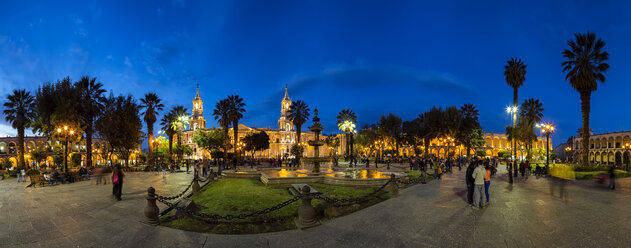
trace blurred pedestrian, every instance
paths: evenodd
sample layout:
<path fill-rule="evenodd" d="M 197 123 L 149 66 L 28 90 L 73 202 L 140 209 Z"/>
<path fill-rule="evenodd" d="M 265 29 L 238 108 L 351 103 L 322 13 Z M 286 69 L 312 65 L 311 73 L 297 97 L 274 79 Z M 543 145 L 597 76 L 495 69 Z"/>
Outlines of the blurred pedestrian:
<path fill-rule="evenodd" d="M 124 175 L 123 171 L 121 169 L 120 164 L 117 164 L 112 174 L 113 190 L 113 194 L 118 201 L 121 201 L 122 187 Z"/>

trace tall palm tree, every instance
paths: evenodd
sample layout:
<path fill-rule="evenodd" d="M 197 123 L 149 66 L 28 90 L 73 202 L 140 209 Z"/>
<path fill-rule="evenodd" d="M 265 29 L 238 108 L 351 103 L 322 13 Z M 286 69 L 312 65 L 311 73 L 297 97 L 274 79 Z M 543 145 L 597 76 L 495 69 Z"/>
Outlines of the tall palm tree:
<path fill-rule="evenodd" d="M 144 97 L 140 99 L 141 103 L 140 108 L 144 109 L 144 112 L 140 113 L 145 116 L 143 118 L 147 126 L 148 139 L 149 157 L 149 164 L 153 165 L 154 161 L 153 156 L 153 135 L 154 131 L 153 126 L 157 119 L 158 112 L 163 110 L 164 106 L 161 102 L 161 99 L 154 93 L 147 93 Z"/>
<path fill-rule="evenodd" d="M 350 109 L 344 109 L 338 113 L 337 120 L 337 124 L 339 129 L 345 133 L 346 139 L 346 147 L 347 155 L 353 155 L 353 135 L 357 121 L 357 117 L 355 113 Z"/>
<path fill-rule="evenodd" d="M 597 89 L 598 82 L 605 83 L 605 77 L 603 73 L 609 69 L 609 64 L 605 63 L 608 59 L 608 52 L 602 50 L 605 44 L 601 39 L 597 39 L 594 33 L 588 32 L 584 34 L 579 33 L 575 34 L 575 40 L 569 40 L 568 44 L 570 48 L 563 51 L 563 55 L 567 60 L 562 63 L 563 71 L 567 71 L 566 78 L 574 89 L 579 92 L 581 101 L 582 119 L 582 163 L 585 167 L 588 163 L 589 135 L 589 122 L 591 93 Z"/>
<path fill-rule="evenodd" d="M 176 119 L 175 114 L 174 116 L 172 112 L 170 112 L 166 114 L 161 118 L 161 123 L 160 123 L 162 131 L 167 135 L 168 139 L 168 156 L 170 161 L 172 158 L 172 143 L 173 137 L 176 133 L 176 129 L 173 128 L 172 124 L 175 120 Z"/>
<path fill-rule="evenodd" d="M 182 148 L 183 131 L 188 123 L 189 118 L 187 114 L 188 110 L 181 105 L 177 105 L 172 108 L 171 113 L 173 116 L 173 121 L 171 122 L 172 128 L 176 131 L 177 135 L 177 154 L 178 164 L 182 162 L 183 156 L 183 146 Z"/>
<path fill-rule="evenodd" d="M 86 162 L 87 166 L 92 166 L 92 136 L 94 132 L 94 122 L 102 111 L 104 107 L 103 103 L 105 99 L 103 95 L 106 91 L 102 87 L 104 86 L 100 82 L 96 82 L 96 78 L 82 77 L 79 81 L 75 83 L 75 87 L 79 90 L 81 97 L 80 105 L 82 125 L 86 136 Z"/>
<path fill-rule="evenodd" d="M 297 143 L 300 144 L 301 140 L 301 130 L 302 126 L 306 121 L 309 117 L 309 112 L 310 110 L 307 104 L 301 100 L 296 100 L 298 101 L 293 101 L 288 112 L 287 118 L 293 123 L 296 129 L 296 135 Z"/>
<path fill-rule="evenodd" d="M 8 95 L 7 100 L 4 104 L 4 110 L 5 120 L 12 124 L 13 128 L 17 129 L 18 139 L 18 167 L 25 167 L 24 150 L 24 130 L 29 126 L 31 122 L 36 116 L 34 110 L 34 99 L 26 89 L 15 89 L 12 94 Z"/>
<path fill-rule="evenodd" d="M 224 162 L 227 161 L 227 150 L 229 146 L 229 140 L 228 135 L 230 123 L 231 123 L 230 118 L 230 114 L 229 110 L 230 104 L 227 99 L 223 99 L 216 103 L 213 113 L 214 118 L 222 128 L 225 137 L 224 142 L 223 148 L 224 152 L 223 151 Z"/>
<path fill-rule="evenodd" d="M 507 65 L 505 65 L 505 70 L 504 74 L 506 79 L 507 84 L 514 89 L 513 102 L 513 106 L 515 109 L 518 105 L 518 88 L 522 86 L 525 80 L 526 66 L 521 59 L 511 58 L 511 60 L 507 61 Z M 516 155 L 516 140 L 512 138 L 513 142 L 513 154 Z M 513 120 L 517 120 L 516 119 L 517 112 L 512 112 L 512 116 Z M 509 172 L 509 183 L 513 182 L 512 174 Z M 514 121 L 513 126 L 511 130 L 515 130 L 516 121 Z"/>
<path fill-rule="evenodd" d="M 530 98 L 523 102 L 520 108 L 519 113 L 520 117 L 520 121 L 523 122 L 522 127 L 526 130 L 522 130 L 524 142 L 528 151 L 528 157 L 531 157 L 531 152 L 532 142 L 537 139 L 534 131 L 534 127 L 536 123 L 540 122 L 543 117 L 543 109 L 542 104 L 538 99 Z"/>
<path fill-rule="evenodd" d="M 237 95 L 231 95 L 226 99 L 229 104 L 228 113 L 229 111 L 229 118 L 232 123 L 233 129 L 234 140 L 233 141 L 233 145 L 236 149 L 238 141 L 238 123 L 241 118 L 243 118 L 243 113 L 247 111 L 243 108 L 247 105 L 243 102 L 243 98 Z"/>

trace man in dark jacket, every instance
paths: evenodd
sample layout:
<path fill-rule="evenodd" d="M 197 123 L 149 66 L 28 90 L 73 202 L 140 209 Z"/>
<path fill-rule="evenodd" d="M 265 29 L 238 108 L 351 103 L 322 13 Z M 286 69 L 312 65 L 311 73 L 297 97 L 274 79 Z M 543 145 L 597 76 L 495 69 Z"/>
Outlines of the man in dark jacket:
<path fill-rule="evenodd" d="M 466 171 L 466 175 L 467 195 L 467 200 L 470 205 L 474 204 L 473 203 L 474 183 L 473 173 L 475 168 L 475 161 L 470 161 Z"/>

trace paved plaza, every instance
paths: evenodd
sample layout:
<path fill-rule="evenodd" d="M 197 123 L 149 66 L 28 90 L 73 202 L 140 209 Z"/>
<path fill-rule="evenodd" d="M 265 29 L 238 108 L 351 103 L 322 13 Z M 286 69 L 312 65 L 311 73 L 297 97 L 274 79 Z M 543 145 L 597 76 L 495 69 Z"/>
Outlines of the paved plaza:
<path fill-rule="evenodd" d="M 506 173 L 500 173 L 491 183 L 491 206 L 481 210 L 472 210 L 465 202 L 464 171 L 446 175 L 443 180 L 433 181 L 426 185 L 417 185 L 401 190 L 399 196 L 346 216 L 329 221 L 316 228 L 250 235 L 221 235 L 189 232 L 159 226 L 155 227 L 142 223 L 147 186 L 154 186 L 160 194 L 172 195 L 186 187 L 192 178 L 191 174 L 181 173 L 169 174 L 165 181 L 159 173 L 128 173 L 123 189 L 123 201 L 115 201 L 111 195 L 111 185 L 94 185 L 94 180 L 43 188 L 27 188 L 13 180 L 0 181 L 0 247 L 625 247 L 631 240 L 631 212 L 627 209 L 631 204 L 631 180 L 620 179 L 617 191 L 608 190 L 604 185 L 596 185 L 591 181 L 571 182 L 566 188 L 568 199 L 560 199 L 557 187 L 551 196 L 549 179 L 532 177 L 524 182 L 518 177 L 513 185 L 506 183 Z"/>

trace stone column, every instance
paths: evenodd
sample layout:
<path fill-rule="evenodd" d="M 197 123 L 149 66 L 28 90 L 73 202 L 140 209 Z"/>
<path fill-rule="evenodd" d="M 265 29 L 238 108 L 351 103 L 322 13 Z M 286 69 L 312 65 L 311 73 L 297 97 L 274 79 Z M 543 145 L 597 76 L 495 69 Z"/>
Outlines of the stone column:
<path fill-rule="evenodd" d="M 311 203 L 313 197 L 310 193 L 310 188 L 306 184 L 301 190 L 301 199 L 302 203 L 298 211 L 299 217 L 295 224 L 301 229 L 304 229 L 320 225 L 320 223 L 317 219 L 317 215 L 315 210 Z"/>
<path fill-rule="evenodd" d="M 155 190 L 153 187 L 149 187 L 148 189 L 147 204 L 144 210 L 145 218 L 146 222 L 152 225 L 159 225 L 160 221 L 159 216 L 159 209 L 156 204 Z"/>

